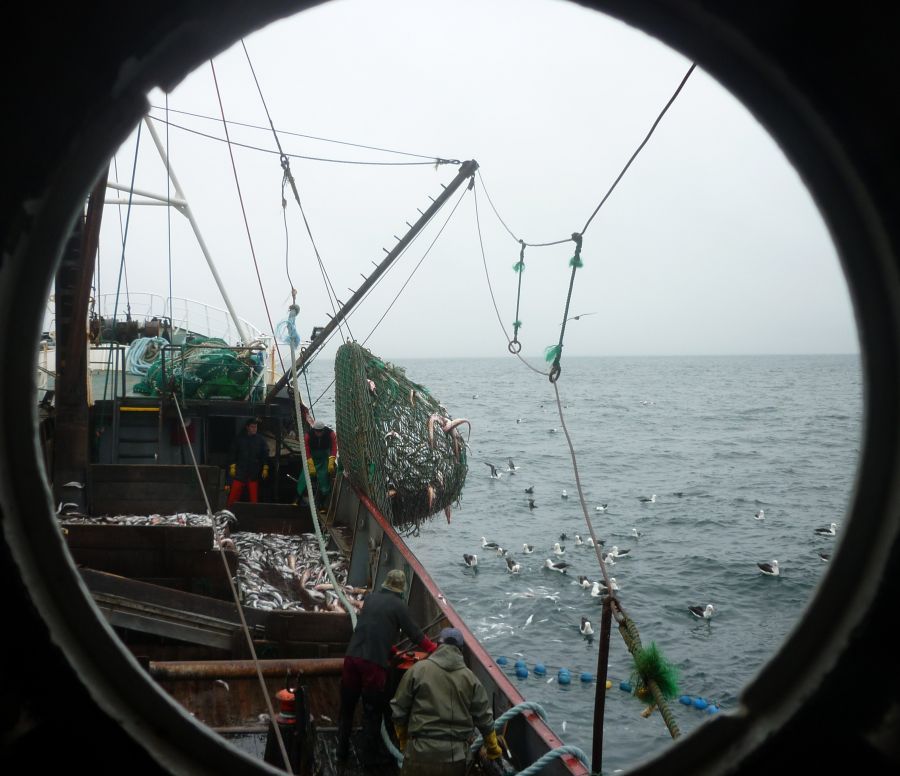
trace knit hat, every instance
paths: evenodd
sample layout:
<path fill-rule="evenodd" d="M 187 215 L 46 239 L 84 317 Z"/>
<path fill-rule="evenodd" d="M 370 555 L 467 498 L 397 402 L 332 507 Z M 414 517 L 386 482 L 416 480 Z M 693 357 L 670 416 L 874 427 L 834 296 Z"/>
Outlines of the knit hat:
<path fill-rule="evenodd" d="M 403 571 L 398 569 L 395 569 L 390 571 L 382 585 L 382 589 L 397 593 L 405 593 L 406 587 L 406 577 Z"/>
<path fill-rule="evenodd" d="M 452 628 L 444 628 L 440 633 L 437 639 L 438 644 L 451 644 L 460 648 L 464 648 L 464 637 L 462 633 L 459 629 L 450 627 Z"/>
<path fill-rule="evenodd" d="M 325 424 L 322 420 L 317 420 L 313 423 L 312 428 L 315 430 L 321 430 L 325 428 Z"/>

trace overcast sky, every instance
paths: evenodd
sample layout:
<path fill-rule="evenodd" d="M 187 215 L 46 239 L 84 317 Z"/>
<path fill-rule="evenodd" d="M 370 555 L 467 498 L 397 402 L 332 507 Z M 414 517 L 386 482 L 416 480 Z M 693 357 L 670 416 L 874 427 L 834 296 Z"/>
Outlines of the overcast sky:
<path fill-rule="evenodd" d="M 515 317 L 518 244 L 495 216 L 481 183 L 514 236 L 534 243 L 563 239 L 582 228 L 687 72 L 691 61 L 635 28 L 561 0 L 456 1 L 336 0 L 264 29 L 244 39 L 263 96 L 286 153 L 362 161 L 422 161 L 412 157 L 299 138 L 291 132 L 432 156 L 478 160 L 481 175 L 367 346 L 386 358 L 507 355 L 506 342 L 493 308 L 482 262 L 476 208 L 493 289 L 508 332 Z M 856 329 L 844 277 L 822 217 L 782 151 L 743 106 L 699 68 L 584 235 L 583 266 L 576 274 L 570 314 L 597 313 L 569 323 L 564 346 L 566 355 L 652 355 L 858 352 Z M 299 209 L 288 191 L 287 244 L 282 207 L 282 173 L 277 155 L 241 147 L 232 148 L 250 233 L 248 238 L 226 144 L 169 126 L 170 157 L 237 312 L 265 331 L 269 326 L 250 252 L 251 238 L 273 322 L 286 318 L 291 278 L 299 293 L 301 335 L 326 322 L 331 308 Z M 419 214 L 456 174 L 456 167 L 351 165 L 292 159 L 291 166 L 316 245 L 339 298 L 345 300 Z M 558 338 L 569 281 L 572 244 L 526 250 L 520 314 L 523 354 L 538 359 Z M 168 294 L 168 241 L 164 208 L 142 208 L 131 214 L 126 251 L 128 290 Z M 213 60 L 227 120 L 267 127 L 268 121 L 241 43 Z M 212 68 L 208 63 L 190 76 L 168 97 L 171 124 L 224 137 Z M 172 214 L 173 295 L 225 306 L 183 217 Z M 355 339 L 366 339 L 451 212 L 446 206 L 349 321 Z M 101 246 L 101 293 L 115 293 L 121 241 L 116 211 L 107 209 Z M 136 186 L 164 193 L 166 176 L 145 129 L 141 134 Z M 272 131 L 230 126 L 231 141 L 273 150 Z M 127 184 L 134 161 L 134 137 L 117 153 L 114 177 Z M 149 101 L 162 109 L 166 97 L 155 91 Z M 215 122 L 173 111 L 216 117 Z"/>

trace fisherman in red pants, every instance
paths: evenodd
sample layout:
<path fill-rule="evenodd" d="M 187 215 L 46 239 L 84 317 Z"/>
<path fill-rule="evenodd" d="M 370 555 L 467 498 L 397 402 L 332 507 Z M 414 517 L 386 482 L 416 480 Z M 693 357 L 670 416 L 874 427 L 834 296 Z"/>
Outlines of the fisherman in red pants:
<path fill-rule="evenodd" d="M 250 502 L 257 503 L 259 479 L 267 479 L 269 471 L 268 462 L 268 447 L 265 440 L 257 434 L 258 422 L 256 418 L 251 418 L 246 421 L 244 429 L 235 439 L 232 445 L 229 471 L 232 481 L 227 503 L 227 507 L 240 500 L 245 488 Z"/>

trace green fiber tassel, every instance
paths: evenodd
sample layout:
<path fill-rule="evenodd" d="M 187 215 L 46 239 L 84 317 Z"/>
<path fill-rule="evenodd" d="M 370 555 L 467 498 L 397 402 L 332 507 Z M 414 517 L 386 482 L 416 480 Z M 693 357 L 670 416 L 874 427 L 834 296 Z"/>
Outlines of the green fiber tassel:
<path fill-rule="evenodd" d="M 666 660 L 654 641 L 648 646 L 635 652 L 633 656 L 634 663 L 632 673 L 632 678 L 637 688 L 646 687 L 650 681 L 654 681 L 665 698 L 670 699 L 678 694 L 678 669 Z"/>
<path fill-rule="evenodd" d="M 516 331 L 518 331 L 522 326 L 522 322 L 518 320 L 513 323 L 514 329 Z"/>
<path fill-rule="evenodd" d="M 545 360 L 549 363 L 554 363 L 561 353 L 561 345 L 556 345 L 554 346 L 550 346 L 545 349 Z"/>
<path fill-rule="evenodd" d="M 513 270 L 517 273 L 519 273 L 523 271 L 525 266 L 523 261 L 520 261 L 513 265 Z"/>
<path fill-rule="evenodd" d="M 583 267 L 583 262 L 580 257 L 576 253 L 569 262 L 569 266 L 575 268 L 579 268 Z"/>

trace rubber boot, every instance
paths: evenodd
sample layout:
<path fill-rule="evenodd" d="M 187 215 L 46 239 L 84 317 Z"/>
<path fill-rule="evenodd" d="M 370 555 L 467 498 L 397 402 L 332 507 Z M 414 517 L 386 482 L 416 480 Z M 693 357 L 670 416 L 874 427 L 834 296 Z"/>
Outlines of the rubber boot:
<path fill-rule="evenodd" d="M 338 761 L 345 762 L 349 754 L 349 746 L 355 709 L 359 696 L 358 692 L 342 686 L 340 690 L 340 710 L 338 724 L 338 733 L 337 756 Z"/>
<path fill-rule="evenodd" d="M 380 692 L 364 691 L 362 695 L 363 725 L 361 744 L 361 750 L 359 757 L 361 765 L 368 768 L 374 768 L 387 763 L 390 759 L 381 742 L 381 728 L 383 716 L 384 694 Z"/>

